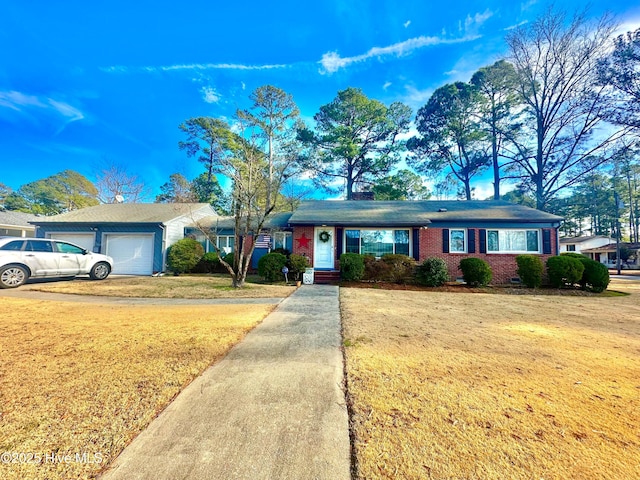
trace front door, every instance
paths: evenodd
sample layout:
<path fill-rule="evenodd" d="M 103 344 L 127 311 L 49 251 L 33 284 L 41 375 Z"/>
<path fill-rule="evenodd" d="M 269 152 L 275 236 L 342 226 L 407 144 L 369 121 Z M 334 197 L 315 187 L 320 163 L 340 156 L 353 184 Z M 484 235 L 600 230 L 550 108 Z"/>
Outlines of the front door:
<path fill-rule="evenodd" d="M 334 269 L 335 266 L 334 261 L 335 228 L 331 227 L 316 227 L 314 235 L 314 268 L 321 269 Z"/>

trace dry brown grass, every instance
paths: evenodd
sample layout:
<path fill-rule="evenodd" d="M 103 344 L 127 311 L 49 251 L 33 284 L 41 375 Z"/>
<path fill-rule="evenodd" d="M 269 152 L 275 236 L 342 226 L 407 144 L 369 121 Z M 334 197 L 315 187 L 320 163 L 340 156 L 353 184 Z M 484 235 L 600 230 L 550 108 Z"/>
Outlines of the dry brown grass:
<path fill-rule="evenodd" d="M 238 289 L 232 288 L 229 276 L 223 275 L 208 276 L 200 275 L 195 276 L 187 275 L 185 276 L 138 277 L 117 277 L 109 278 L 103 281 L 91 281 L 85 278 L 80 278 L 70 281 L 61 281 L 31 284 L 27 288 L 34 290 L 46 292 L 87 295 L 150 298 L 186 298 L 195 299 L 218 298 L 252 298 L 287 297 L 295 290 L 295 286 L 289 286 L 282 284 L 264 284 L 256 283 L 253 277 L 246 283 L 244 288 Z"/>
<path fill-rule="evenodd" d="M 353 406 L 353 423 L 359 478 L 446 479 L 640 479 L 640 283 L 614 282 L 610 288 L 633 293 L 625 297 L 580 297 L 520 296 L 341 289 L 348 377 L 348 386 Z"/>
<path fill-rule="evenodd" d="M 3 297 L 0 321 L 0 451 L 43 455 L 41 464 L 0 463 L 0 479 L 50 479 L 91 478 L 158 414 L 179 391 L 209 365 L 224 354 L 273 309 L 270 305 L 182 306 L 155 307 L 151 306 L 120 306 L 36 301 Z M 71 463 L 45 463 L 45 454 L 72 455 L 86 453 L 91 461 L 98 452 L 105 459 L 101 464 Z"/>

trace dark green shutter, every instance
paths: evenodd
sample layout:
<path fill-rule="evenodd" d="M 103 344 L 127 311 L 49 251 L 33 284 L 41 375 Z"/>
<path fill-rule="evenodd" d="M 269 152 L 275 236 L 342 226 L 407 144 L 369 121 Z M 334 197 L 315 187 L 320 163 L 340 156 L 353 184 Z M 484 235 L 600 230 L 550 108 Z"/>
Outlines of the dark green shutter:
<path fill-rule="evenodd" d="M 419 238 L 420 229 L 415 227 L 412 231 L 413 251 L 413 258 L 417 261 L 421 260 L 420 259 L 420 255 Z"/>
<path fill-rule="evenodd" d="M 487 251 L 486 246 L 486 239 L 487 235 L 486 233 L 486 229 L 479 229 L 479 253 L 486 254 Z"/>
<path fill-rule="evenodd" d="M 543 254 L 550 254 L 552 253 L 551 240 L 551 231 L 546 229 L 542 231 L 543 243 Z"/>
<path fill-rule="evenodd" d="M 449 253 L 449 229 L 443 229 L 442 231 L 442 235 L 443 253 Z"/>
<path fill-rule="evenodd" d="M 467 232 L 467 244 L 468 248 L 467 249 L 468 253 L 475 253 L 476 248 L 475 233 L 475 229 L 468 229 Z"/>
<path fill-rule="evenodd" d="M 343 228 L 337 228 L 336 231 L 336 238 L 337 258 L 339 259 L 343 252 Z"/>

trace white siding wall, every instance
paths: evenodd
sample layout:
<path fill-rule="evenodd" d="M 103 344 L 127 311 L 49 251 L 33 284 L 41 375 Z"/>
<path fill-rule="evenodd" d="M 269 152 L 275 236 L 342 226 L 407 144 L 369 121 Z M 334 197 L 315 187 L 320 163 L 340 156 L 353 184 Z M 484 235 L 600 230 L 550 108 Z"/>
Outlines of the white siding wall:
<path fill-rule="evenodd" d="M 184 238 L 184 228 L 193 224 L 197 221 L 205 217 L 208 217 L 216 214 L 212 207 L 207 206 L 194 211 L 190 214 L 182 216 L 167 222 L 165 230 L 163 265 L 163 270 L 166 270 L 166 263 L 167 249 L 176 242 Z"/>

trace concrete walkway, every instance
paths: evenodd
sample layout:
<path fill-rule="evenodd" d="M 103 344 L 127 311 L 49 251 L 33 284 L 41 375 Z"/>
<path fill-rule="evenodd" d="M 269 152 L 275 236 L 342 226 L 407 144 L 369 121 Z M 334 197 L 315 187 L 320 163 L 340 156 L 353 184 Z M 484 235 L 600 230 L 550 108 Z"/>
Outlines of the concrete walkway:
<path fill-rule="evenodd" d="M 348 480 L 350 476 L 350 450 L 347 412 L 343 389 L 343 360 L 340 348 L 341 343 L 338 287 L 314 285 L 300 288 L 288 298 L 222 360 L 189 385 L 122 453 L 103 476 L 102 480 L 131 479 L 315 479 Z"/>

